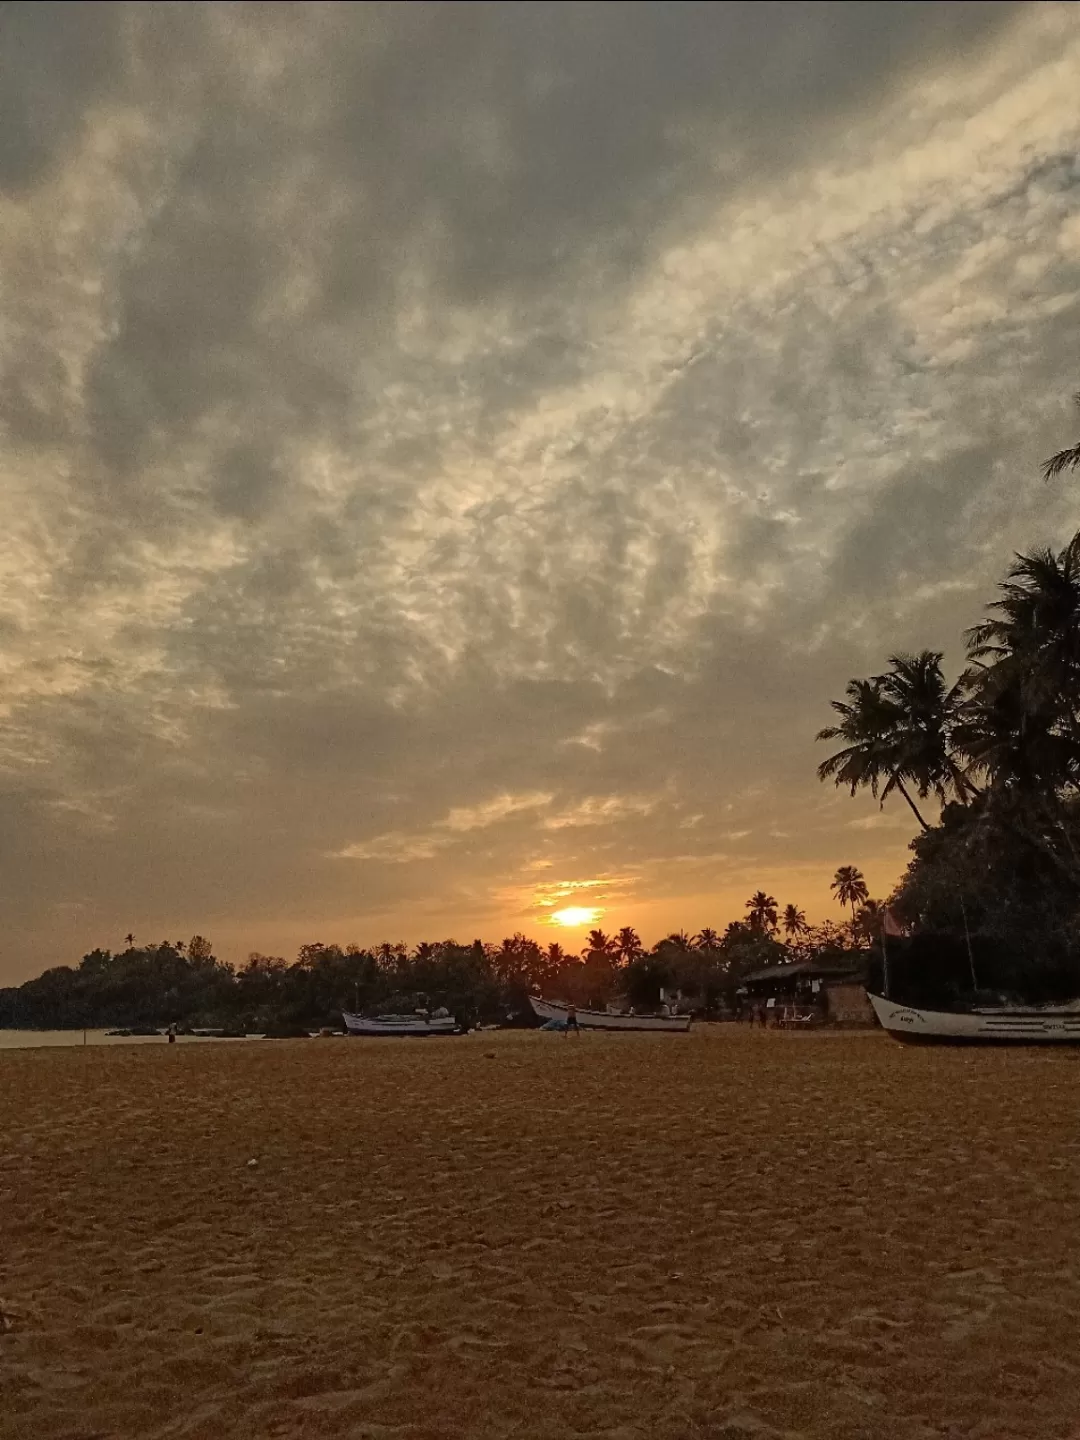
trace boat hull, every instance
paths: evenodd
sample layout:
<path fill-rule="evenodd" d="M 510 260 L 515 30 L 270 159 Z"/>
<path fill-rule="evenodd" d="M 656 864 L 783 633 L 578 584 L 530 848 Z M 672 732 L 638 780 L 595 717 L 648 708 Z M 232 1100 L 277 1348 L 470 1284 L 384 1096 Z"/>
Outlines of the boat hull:
<path fill-rule="evenodd" d="M 579 1028 L 612 1031 L 632 1031 L 688 1032 L 691 1024 L 691 1016 L 639 1015 L 615 1014 L 578 1008 L 576 1014 Z M 534 996 L 529 999 L 534 1012 L 540 1020 L 566 1020 L 570 1007 L 559 1002 L 546 1001 Z"/>
<path fill-rule="evenodd" d="M 370 1018 L 343 1011 L 343 1017 L 348 1034 L 367 1037 L 388 1036 L 417 1036 L 450 1035 L 458 1033 L 457 1021 L 452 1017 L 425 1020 L 421 1017 L 398 1016 L 381 1018 Z"/>
<path fill-rule="evenodd" d="M 998 1044 L 1080 1044 L 1080 1014 L 1074 1009 L 1007 1009 L 960 1012 L 935 1011 L 906 1006 L 868 992 L 868 997 L 880 1023 L 887 1033 L 904 1043 L 927 1044 Z"/>

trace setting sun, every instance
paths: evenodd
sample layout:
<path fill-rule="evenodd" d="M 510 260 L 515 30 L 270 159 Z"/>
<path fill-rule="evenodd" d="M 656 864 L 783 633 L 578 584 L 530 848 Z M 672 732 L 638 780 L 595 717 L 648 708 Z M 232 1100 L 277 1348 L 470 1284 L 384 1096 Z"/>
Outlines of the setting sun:
<path fill-rule="evenodd" d="M 601 912 L 598 908 L 578 907 L 567 907 L 551 913 L 551 923 L 568 928 L 578 927 L 593 923 L 600 917 Z"/>

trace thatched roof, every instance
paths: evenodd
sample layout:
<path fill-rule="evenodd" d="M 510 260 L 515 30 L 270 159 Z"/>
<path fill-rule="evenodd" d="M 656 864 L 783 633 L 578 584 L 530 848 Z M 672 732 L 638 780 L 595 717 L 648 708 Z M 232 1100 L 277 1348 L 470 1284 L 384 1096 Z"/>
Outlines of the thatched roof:
<path fill-rule="evenodd" d="M 742 982 L 743 984 L 794 977 L 817 978 L 854 978 L 859 972 L 859 963 L 843 965 L 834 964 L 824 965 L 814 962 L 799 962 L 768 966 L 744 976 Z"/>

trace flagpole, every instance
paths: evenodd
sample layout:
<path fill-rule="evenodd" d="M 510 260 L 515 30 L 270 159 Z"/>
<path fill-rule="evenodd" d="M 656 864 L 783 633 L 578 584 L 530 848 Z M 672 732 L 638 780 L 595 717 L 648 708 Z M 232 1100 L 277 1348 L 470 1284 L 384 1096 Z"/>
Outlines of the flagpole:
<path fill-rule="evenodd" d="M 889 907 L 885 907 L 882 919 L 881 934 L 881 940 L 883 960 L 883 985 L 885 998 L 890 998 L 889 993 L 890 986 L 888 962 L 887 937 L 890 933 L 899 936 L 906 935 L 906 930 L 898 925 Z"/>
<path fill-rule="evenodd" d="M 881 941 L 883 961 L 883 982 L 884 998 L 889 999 L 889 978 L 888 959 L 886 937 L 886 926 L 883 920 L 881 935 Z"/>
<path fill-rule="evenodd" d="M 963 921 L 967 953 L 972 983 L 974 992 L 978 990 L 974 958 L 965 904 L 962 892 L 958 891 Z"/>

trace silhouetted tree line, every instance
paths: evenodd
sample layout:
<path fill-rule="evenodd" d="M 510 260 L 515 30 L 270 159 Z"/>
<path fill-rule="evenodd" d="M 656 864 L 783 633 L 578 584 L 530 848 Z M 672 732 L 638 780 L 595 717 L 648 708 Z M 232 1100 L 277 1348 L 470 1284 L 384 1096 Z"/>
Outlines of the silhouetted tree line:
<path fill-rule="evenodd" d="M 558 943 L 543 945 L 519 932 L 499 944 L 422 943 L 413 949 L 388 942 L 372 949 L 316 943 L 302 946 L 295 961 L 253 952 L 239 969 L 216 958 L 207 939 L 136 946 L 132 935 L 123 951 L 93 950 L 76 966 L 58 966 L 18 987 L 0 990 L 0 1027 L 146 1029 L 175 1023 L 182 1028 L 278 1034 L 340 1025 L 343 1009 L 374 1015 L 443 1005 L 463 1023 L 535 1024 L 528 998 L 531 991 L 585 1005 L 602 1005 L 619 996 L 639 1008 L 656 1008 L 664 991 L 679 991 L 687 1005 L 704 1013 L 728 1013 L 739 1008 L 738 989 L 744 975 L 763 967 L 814 957 L 857 964 L 868 933 L 859 925 L 810 927 L 799 907 L 788 905 L 781 920 L 776 900 L 759 890 L 748 902 L 746 918 L 719 931 L 674 932 L 647 951 L 630 926 L 611 936 L 592 930 L 580 955 L 571 953 Z"/>

